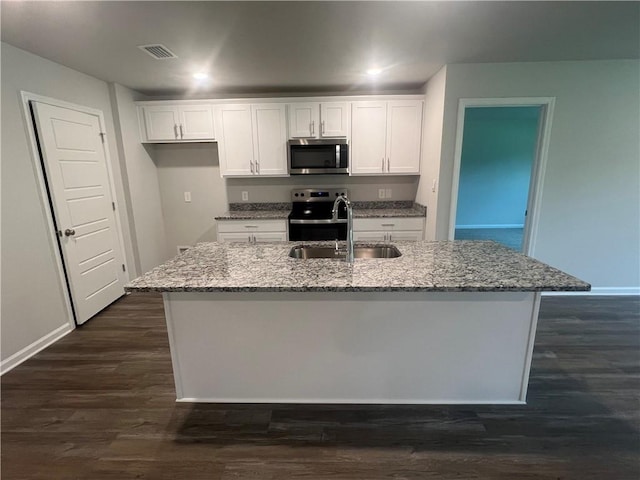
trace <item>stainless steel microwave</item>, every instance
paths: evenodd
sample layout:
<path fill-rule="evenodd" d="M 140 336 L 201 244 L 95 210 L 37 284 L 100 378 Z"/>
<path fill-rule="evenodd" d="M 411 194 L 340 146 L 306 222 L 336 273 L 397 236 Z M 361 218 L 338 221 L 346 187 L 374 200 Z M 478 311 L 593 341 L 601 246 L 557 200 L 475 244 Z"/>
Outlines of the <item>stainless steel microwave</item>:
<path fill-rule="evenodd" d="M 348 174 L 349 151 L 347 141 L 343 139 L 297 139 L 288 141 L 289 174 L 294 175 L 331 174 Z"/>

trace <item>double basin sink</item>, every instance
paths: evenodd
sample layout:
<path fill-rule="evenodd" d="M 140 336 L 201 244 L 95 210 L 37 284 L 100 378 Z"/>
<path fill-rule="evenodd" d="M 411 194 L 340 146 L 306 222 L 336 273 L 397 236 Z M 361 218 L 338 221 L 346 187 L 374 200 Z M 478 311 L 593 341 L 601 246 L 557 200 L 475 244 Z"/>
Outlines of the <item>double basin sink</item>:
<path fill-rule="evenodd" d="M 298 259 L 344 259 L 346 256 L 346 250 L 342 250 L 327 246 L 315 246 L 299 245 L 293 247 L 289 253 L 290 257 Z M 354 246 L 354 257 L 362 259 L 383 259 L 396 258 L 402 255 L 400 251 L 393 245 L 378 245 L 376 246 Z"/>

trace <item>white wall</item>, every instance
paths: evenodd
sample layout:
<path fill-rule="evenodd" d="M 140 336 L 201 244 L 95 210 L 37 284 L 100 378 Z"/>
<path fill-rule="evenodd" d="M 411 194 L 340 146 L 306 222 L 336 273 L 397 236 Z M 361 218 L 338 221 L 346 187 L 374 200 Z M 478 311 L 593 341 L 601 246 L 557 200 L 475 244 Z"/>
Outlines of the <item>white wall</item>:
<path fill-rule="evenodd" d="M 192 245 L 199 242 L 216 240 L 216 223 L 213 217 L 223 214 L 228 208 L 226 197 L 226 187 L 224 181 L 220 176 L 216 143 L 191 143 L 189 144 L 153 144 L 145 147 L 156 163 L 167 242 L 170 255 L 175 255 L 177 245 Z M 184 200 L 184 191 L 191 192 L 191 202 L 187 204 Z"/>
<path fill-rule="evenodd" d="M 126 176 L 123 180 L 127 185 L 129 217 L 135 220 L 131 228 L 131 233 L 135 256 L 137 274 L 142 274 L 172 257 L 175 251 L 168 248 L 164 221 L 162 213 L 158 173 L 155 163 L 140 140 L 137 110 L 134 102 L 143 99 L 139 93 L 118 84 L 109 84 L 116 128 L 120 156 L 126 165 Z"/>
<path fill-rule="evenodd" d="M 436 226 L 438 206 L 438 182 L 440 167 L 446 85 L 447 77 L 447 67 L 445 66 L 431 78 L 425 87 L 425 109 L 422 148 L 421 173 L 415 201 L 427 207 L 427 215 L 425 229 L 425 240 L 432 240 L 436 239 Z"/>
<path fill-rule="evenodd" d="M 447 237 L 454 156 L 458 99 L 463 98 L 517 97 L 556 97 L 548 161 L 542 196 L 539 228 L 533 255 L 539 259 L 590 282 L 599 293 L 638 292 L 640 287 L 640 161 L 640 127 L 639 123 L 640 89 L 640 63 L 633 60 L 560 62 L 449 65 L 447 69 L 446 92 L 438 203 L 436 237 L 442 239 Z"/>
<path fill-rule="evenodd" d="M 114 130 L 108 87 L 106 83 L 1 42 L 1 89 L 2 109 L 1 113 L 2 145 L 1 227 L 2 243 L 1 357 L 4 368 L 17 357 L 11 357 L 29 347 L 40 347 L 68 324 L 69 317 L 64 298 L 64 290 L 56 266 L 56 250 L 48 229 L 45 206 L 38 187 L 20 97 L 21 90 L 101 110 L 104 115 L 108 144 L 116 186 L 116 203 L 125 205 L 124 192 Z M 118 209 L 126 242 L 125 253 L 129 266 L 134 264 L 129 235 L 129 225 L 125 209 Z"/>

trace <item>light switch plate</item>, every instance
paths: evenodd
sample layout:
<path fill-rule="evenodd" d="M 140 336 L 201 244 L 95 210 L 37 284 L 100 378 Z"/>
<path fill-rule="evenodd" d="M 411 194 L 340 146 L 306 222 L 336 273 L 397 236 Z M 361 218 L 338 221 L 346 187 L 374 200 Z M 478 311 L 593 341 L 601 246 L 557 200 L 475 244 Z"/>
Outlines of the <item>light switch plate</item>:
<path fill-rule="evenodd" d="M 392 189 L 386 189 L 385 196 L 385 198 L 389 199 L 392 198 Z"/>
<path fill-rule="evenodd" d="M 184 191 L 184 200 L 186 203 L 190 203 L 191 201 L 191 192 L 186 191 L 185 193 Z"/>
<path fill-rule="evenodd" d="M 384 199 L 385 197 L 385 189 L 378 189 L 378 198 L 380 199 Z"/>
<path fill-rule="evenodd" d="M 242 191 L 241 194 L 242 201 L 247 201 L 249 200 L 249 196 L 248 191 Z"/>

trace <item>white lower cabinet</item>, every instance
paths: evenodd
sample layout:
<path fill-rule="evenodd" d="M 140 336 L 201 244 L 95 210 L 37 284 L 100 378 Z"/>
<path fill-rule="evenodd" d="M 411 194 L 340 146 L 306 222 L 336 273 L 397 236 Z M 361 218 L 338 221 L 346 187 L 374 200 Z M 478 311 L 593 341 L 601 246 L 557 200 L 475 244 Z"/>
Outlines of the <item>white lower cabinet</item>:
<path fill-rule="evenodd" d="M 424 218 L 420 217 L 390 217 L 386 218 L 358 218 L 354 219 L 354 241 L 373 242 L 414 241 L 418 241 L 423 240 L 424 224 Z"/>
<path fill-rule="evenodd" d="M 218 242 L 264 243 L 285 241 L 288 239 L 287 230 L 287 225 L 285 220 L 219 220 L 217 238 Z"/>

